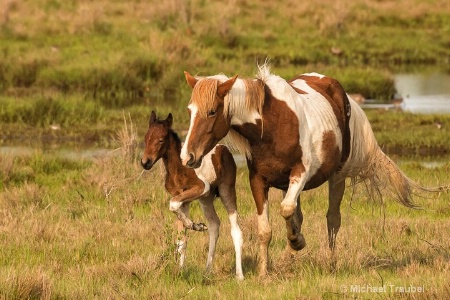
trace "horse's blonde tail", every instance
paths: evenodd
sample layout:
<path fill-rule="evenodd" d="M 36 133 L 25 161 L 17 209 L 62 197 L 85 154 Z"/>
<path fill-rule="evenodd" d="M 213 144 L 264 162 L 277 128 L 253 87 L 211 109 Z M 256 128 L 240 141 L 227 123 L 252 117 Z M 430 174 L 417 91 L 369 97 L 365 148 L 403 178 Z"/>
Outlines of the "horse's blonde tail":
<path fill-rule="evenodd" d="M 387 194 L 406 207 L 417 207 L 412 200 L 412 196 L 425 192 L 439 192 L 449 190 L 450 186 L 426 187 L 422 186 L 406 176 L 394 162 L 381 150 L 376 141 L 369 123 L 364 113 L 358 105 L 351 101 L 353 122 L 351 122 L 352 142 L 352 150 L 349 158 L 351 162 L 347 170 L 347 174 L 351 179 L 353 184 L 364 182 L 372 199 L 381 199 Z"/>
<path fill-rule="evenodd" d="M 418 195 L 422 192 L 440 192 L 450 189 L 450 186 L 425 187 L 417 183 L 405 175 L 395 163 L 379 148 L 370 160 L 368 165 L 357 176 L 352 178 L 354 182 L 361 181 L 368 183 L 367 186 L 371 197 L 374 198 L 377 196 L 382 199 L 382 196 L 387 194 L 406 207 L 417 208 L 412 199 L 412 195 Z"/>

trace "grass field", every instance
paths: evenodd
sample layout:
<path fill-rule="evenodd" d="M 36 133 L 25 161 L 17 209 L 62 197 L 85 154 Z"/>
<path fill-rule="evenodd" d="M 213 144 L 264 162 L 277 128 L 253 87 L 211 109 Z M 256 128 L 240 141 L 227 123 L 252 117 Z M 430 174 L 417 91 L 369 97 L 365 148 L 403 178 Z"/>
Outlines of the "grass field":
<path fill-rule="evenodd" d="M 338 236 L 337 250 L 333 258 L 326 246 L 326 186 L 302 194 L 302 208 L 305 216 L 303 229 L 308 245 L 304 250 L 291 257 L 283 253 L 286 244 L 284 222 L 277 212 L 282 194 L 274 189 L 270 194 L 273 239 L 270 246 L 271 264 L 269 277 L 261 279 L 257 275 L 257 238 L 256 215 L 249 187 L 246 168 L 239 168 L 237 182 L 240 222 L 244 235 L 243 264 L 245 280 L 238 283 L 234 277 L 234 252 L 225 211 L 218 202 L 216 206 L 222 221 L 221 235 L 217 249 L 214 275 L 204 275 L 207 249 L 207 234 L 189 231 L 188 255 L 185 267 L 179 271 L 174 256 L 175 231 L 173 224 L 175 217 L 168 209 L 169 196 L 163 188 L 163 172 L 161 164 L 149 172 L 143 172 L 138 162 L 139 152 L 133 127 L 128 123 L 117 135 L 117 144 L 120 148 L 101 159 L 93 161 L 72 161 L 38 152 L 30 156 L 3 155 L 0 159 L 1 180 L 0 199 L 0 298 L 7 299 L 280 299 L 311 299 L 384 298 L 443 299 L 450 294 L 450 242 L 448 234 L 450 227 L 450 193 L 428 195 L 414 199 L 424 210 L 407 209 L 387 198 L 382 203 L 368 199 L 363 187 L 348 188 L 342 206 L 343 223 Z M 450 183 L 450 164 L 447 160 L 432 169 L 412 160 L 402 161 L 397 157 L 401 167 L 410 177 L 425 185 L 432 186 Z M 192 220 L 204 221 L 198 205 L 193 204 Z M 373 291 L 384 286 L 384 291 Z"/>
<path fill-rule="evenodd" d="M 422 64 L 440 66 L 448 72 L 450 21 L 450 8 L 448 2 L 443 0 L 412 1 L 326 0 L 310 3 L 287 0 L 281 3 L 258 0 L 235 0 L 224 3 L 200 0 L 144 1 L 119 1 L 103 0 L 92 2 L 84 1 L 38 0 L 32 2 L 24 0 L 4 0 L 0 5 L 0 91 L 9 95 L 39 94 L 43 90 L 56 90 L 66 93 L 80 92 L 102 97 L 108 106 L 122 105 L 120 98 L 162 97 L 176 93 L 175 98 L 186 96 L 189 89 L 184 83 L 182 70 L 203 74 L 216 74 L 220 72 L 230 75 L 252 76 L 258 63 L 269 57 L 280 76 L 288 78 L 303 72 L 318 71 L 338 78 L 350 93 L 359 92 L 367 98 L 390 99 L 394 92 L 391 71 L 397 69 L 413 69 Z"/>
<path fill-rule="evenodd" d="M 33 154 L 0 153 L 0 299 L 400 299 L 444 299 L 450 296 L 450 193 L 434 194 L 415 198 L 422 210 L 407 209 L 387 198 L 382 202 L 369 200 L 362 186 L 347 189 L 342 206 L 342 224 L 334 256 L 328 251 L 326 239 L 326 186 L 302 194 L 303 228 L 308 247 L 292 257 L 284 253 L 286 242 L 284 221 L 278 213 L 281 193 L 275 190 L 270 192 L 272 236 L 269 277 L 257 277 L 258 245 L 256 215 L 245 168 L 239 168 L 237 182 L 240 223 L 244 235 L 243 264 L 245 280 L 238 283 L 234 278 L 234 252 L 224 209 L 216 203 L 222 224 L 213 276 L 204 275 L 208 238 L 206 233 L 189 232 L 188 255 L 185 267 L 179 270 L 174 257 L 175 243 L 174 215 L 168 209 L 169 196 L 163 188 L 163 171 L 159 165 L 150 172 L 143 172 L 138 162 L 141 143 L 151 109 L 163 116 L 173 112 L 176 130 L 183 138 L 188 125 L 186 109 L 190 91 L 184 80 L 183 71 L 204 75 L 223 73 L 229 75 L 254 76 L 257 62 L 270 58 L 274 73 L 286 78 L 305 72 L 320 72 L 337 78 L 349 93 L 360 93 L 367 98 L 390 100 L 395 92 L 392 74 L 397 71 L 413 72 L 424 67 L 450 72 L 450 2 L 442 0 L 413 0 L 385 1 L 357 0 L 301 2 L 296 1 L 234 0 L 225 2 L 204 0 L 124 1 L 2 0 L 0 4 L 0 144 L 68 143 L 117 149 L 104 157 L 92 160 L 76 160 L 44 153 L 38 146 Z M 393 157 L 411 178 L 427 186 L 450 184 L 449 144 L 450 115 L 415 115 L 394 111 L 367 111 L 377 139 L 385 150 L 410 155 Z M 205 222 L 197 204 L 192 204 L 192 220 Z M 421 161 L 442 162 L 425 168 Z M 442 129 L 436 129 L 435 122 L 444 124 Z"/>

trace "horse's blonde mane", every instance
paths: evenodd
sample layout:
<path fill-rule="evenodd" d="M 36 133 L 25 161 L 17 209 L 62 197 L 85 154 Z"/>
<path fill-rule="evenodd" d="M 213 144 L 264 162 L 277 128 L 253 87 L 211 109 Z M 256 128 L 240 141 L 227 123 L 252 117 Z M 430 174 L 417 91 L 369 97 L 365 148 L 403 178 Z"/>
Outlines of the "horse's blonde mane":
<path fill-rule="evenodd" d="M 264 101 L 264 89 L 266 80 L 271 74 L 267 63 L 262 66 L 258 66 L 259 71 L 255 79 L 242 79 L 238 78 L 235 82 L 232 88 L 224 98 L 224 110 L 223 112 L 225 117 L 234 116 L 239 119 L 253 111 L 258 113 L 261 117 L 261 122 L 263 122 L 262 116 L 262 112 Z M 230 78 L 222 74 L 206 77 L 197 77 L 198 81 L 195 86 L 192 92 L 190 103 L 194 104 L 197 108 L 199 116 L 207 118 L 207 112 L 214 108 L 214 104 L 216 100 L 217 90 L 218 86 Z M 232 150 L 240 152 L 250 158 L 250 148 L 247 140 L 235 131 L 232 128 L 224 140 Z"/>
<path fill-rule="evenodd" d="M 218 83 L 218 79 L 206 78 L 201 78 L 195 85 L 191 96 L 190 103 L 194 104 L 197 107 L 199 115 L 205 117 L 207 116 L 207 112 L 213 108 L 214 102 L 216 96 Z"/>
<path fill-rule="evenodd" d="M 233 87 L 225 97 L 224 100 L 224 114 L 227 115 L 244 114 L 249 111 L 254 110 L 261 114 L 264 101 L 264 82 L 259 79 L 240 79 L 238 78 Z M 200 115 L 206 116 L 209 110 L 213 109 L 218 86 L 230 78 L 223 75 L 215 75 L 215 76 L 199 78 L 192 92 L 190 103 L 195 104 Z"/>

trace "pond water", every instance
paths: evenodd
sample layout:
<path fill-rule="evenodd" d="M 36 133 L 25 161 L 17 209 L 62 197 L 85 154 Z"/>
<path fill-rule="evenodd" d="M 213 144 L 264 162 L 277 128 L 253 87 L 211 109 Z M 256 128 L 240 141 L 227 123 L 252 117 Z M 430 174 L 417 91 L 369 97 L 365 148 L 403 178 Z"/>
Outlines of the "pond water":
<path fill-rule="evenodd" d="M 405 111 L 416 113 L 450 113 L 450 75 L 436 72 L 435 73 L 423 74 L 396 74 L 394 78 L 395 82 L 395 85 L 399 95 L 403 98 L 403 102 L 400 107 Z"/>
<path fill-rule="evenodd" d="M 361 107 L 368 109 L 400 109 L 407 112 L 425 114 L 445 114 L 450 113 L 450 74 L 446 74 L 442 72 L 436 71 L 437 72 L 414 73 L 399 73 L 394 75 L 395 86 L 398 94 L 396 96 L 397 100 L 396 103 L 387 104 L 373 99 L 367 100 Z"/>

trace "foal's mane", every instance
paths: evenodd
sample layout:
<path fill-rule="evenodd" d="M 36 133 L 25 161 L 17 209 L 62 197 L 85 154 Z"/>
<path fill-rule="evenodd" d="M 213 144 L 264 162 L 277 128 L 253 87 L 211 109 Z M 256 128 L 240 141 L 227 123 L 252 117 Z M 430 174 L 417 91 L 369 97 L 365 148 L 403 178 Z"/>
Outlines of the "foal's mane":
<path fill-rule="evenodd" d="M 171 135 L 175 142 L 176 148 L 179 153 L 181 153 L 181 149 L 182 145 L 181 147 L 182 143 L 181 140 L 178 135 L 174 130 L 170 129 L 170 131 Z"/>
<path fill-rule="evenodd" d="M 171 128 L 169 128 L 168 131 L 170 135 L 170 137 L 172 137 L 175 142 L 175 144 L 177 151 L 181 153 L 182 142 L 180 138 L 176 132 Z M 166 120 L 161 120 L 157 119 L 156 122 L 158 124 L 163 124 L 164 126 L 164 121 Z"/>

